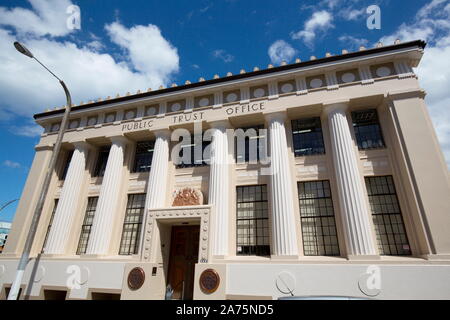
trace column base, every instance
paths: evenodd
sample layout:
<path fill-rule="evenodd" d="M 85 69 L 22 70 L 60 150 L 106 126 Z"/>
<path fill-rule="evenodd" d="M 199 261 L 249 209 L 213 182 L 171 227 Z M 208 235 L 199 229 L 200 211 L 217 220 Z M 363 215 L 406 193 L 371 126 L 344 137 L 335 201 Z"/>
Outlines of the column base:
<path fill-rule="evenodd" d="M 350 261 L 368 261 L 381 260 L 381 257 L 378 255 L 348 255 L 347 258 Z"/>

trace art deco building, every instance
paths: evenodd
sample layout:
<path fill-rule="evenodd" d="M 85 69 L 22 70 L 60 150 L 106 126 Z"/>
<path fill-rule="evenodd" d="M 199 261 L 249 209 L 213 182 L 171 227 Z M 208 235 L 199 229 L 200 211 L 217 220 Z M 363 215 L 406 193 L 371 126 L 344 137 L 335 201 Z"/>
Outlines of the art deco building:
<path fill-rule="evenodd" d="M 73 108 L 58 165 L 53 177 L 22 286 L 21 298 L 40 299 L 164 299 L 169 284 L 174 299 L 275 299 L 289 295 L 304 296 L 316 295 L 391 298 L 450 298 L 450 188 L 449 173 L 424 101 L 425 94 L 413 69 L 419 66 L 426 45 L 421 40 L 333 55 L 267 68 L 190 83 L 81 104 Z M 58 109 L 34 115 L 37 122 L 44 128 L 5 249 L 0 259 L 0 286 L 3 299 L 9 291 L 28 230 L 64 110 Z M 236 129 L 244 129 L 244 152 L 238 152 Z M 194 131 L 203 132 L 204 138 L 180 139 L 180 135 L 194 136 Z M 179 163 L 174 154 L 192 161 Z"/>

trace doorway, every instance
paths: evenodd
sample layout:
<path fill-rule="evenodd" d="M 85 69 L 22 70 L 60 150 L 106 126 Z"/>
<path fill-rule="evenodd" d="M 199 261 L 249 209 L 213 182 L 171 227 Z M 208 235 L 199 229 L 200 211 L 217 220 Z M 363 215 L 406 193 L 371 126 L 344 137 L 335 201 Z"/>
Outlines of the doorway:
<path fill-rule="evenodd" d="M 185 300 L 193 300 L 194 279 L 195 265 L 198 261 L 199 240 L 200 226 L 196 226 L 172 226 L 169 263 L 168 282 L 173 290 L 173 294 L 172 299 Z"/>

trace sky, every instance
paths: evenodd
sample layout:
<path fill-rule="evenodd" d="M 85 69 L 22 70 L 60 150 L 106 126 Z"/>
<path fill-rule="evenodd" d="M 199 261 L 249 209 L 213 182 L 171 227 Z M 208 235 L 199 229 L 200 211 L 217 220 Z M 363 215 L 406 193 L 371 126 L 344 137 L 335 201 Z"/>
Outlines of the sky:
<path fill-rule="evenodd" d="M 0 143 L 3 147 L 0 153 L 0 207 L 10 200 L 19 199 L 35 154 L 34 149 L 42 129 L 33 122 L 33 114 L 65 105 L 65 96 L 58 82 L 34 61 L 18 53 L 11 44 L 17 40 L 23 42 L 35 55 L 60 77 L 64 79 L 70 89 L 75 104 L 139 90 L 156 89 L 161 85 L 168 86 L 172 83 L 182 84 L 187 80 L 194 82 L 200 78 L 211 79 L 216 73 L 223 77 L 227 72 L 238 73 L 242 69 L 249 71 L 255 67 L 266 68 L 269 63 L 277 65 L 283 60 L 293 62 L 297 57 L 307 61 L 311 55 L 323 57 L 327 51 L 338 55 L 343 49 L 355 51 L 362 45 L 368 48 L 379 42 L 390 45 L 397 39 L 404 41 L 422 39 L 428 43 L 423 60 L 417 71 L 421 85 L 428 93 L 426 101 L 448 165 L 450 166 L 450 11 L 450 0 L 322 0 L 305 1 L 283 0 L 200 0 L 196 1 L 108 0 L 1 0 L 0 6 Z M 373 5 L 380 7 L 380 29 L 368 29 L 367 20 L 372 13 L 366 10 Z M 12 221 L 17 206 L 17 201 L 0 212 L 0 220 Z"/>

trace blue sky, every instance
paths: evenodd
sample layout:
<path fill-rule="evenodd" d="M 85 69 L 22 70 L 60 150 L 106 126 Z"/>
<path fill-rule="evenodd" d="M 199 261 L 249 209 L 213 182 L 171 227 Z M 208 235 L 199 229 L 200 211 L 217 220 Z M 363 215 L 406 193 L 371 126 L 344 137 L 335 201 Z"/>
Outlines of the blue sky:
<path fill-rule="evenodd" d="M 376 0 L 271 1 L 255 0 L 192 1 L 46 0 L 13 1 L 3 0 L 0 6 L 0 142 L 3 148 L 0 154 L 0 205 L 20 195 L 34 156 L 34 146 L 38 143 L 40 130 L 32 121 L 32 115 L 47 108 L 61 107 L 65 101 L 60 85 L 33 61 L 17 53 L 11 45 L 15 39 L 22 41 L 44 62 L 69 84 L 75 104 L 82 101 L 153 88 L 174 83 L 182 84 L 187 80 L 194 82 L 200 77 L 210 79 L 215 74 L 238 73 L 240 69 L 251 71 L 255 65 L 263 69 L 270 63 L 279 64 L 282 59 L 292 62 L 298 57 L 306 61 L 312 54 L 321 57 L 327 52 L 338 54 L 342 49 L 357 50 L 360 45 L 371 47 L 380 40 L 388 45 L 398 38 L 404 41 L 422 39 L 430 43 L 418 72 L 422 86 L 428 91 L 427 104 L 449 164 L 450 158 L 450 94 L 448 88 L 450 77 L 450 0 L 416 0 L 412 1 Z M 381 10 L 381 30 L 368 30 L 366 23 L 368 16 L 366 10 L 369 5 L 378 5 Z M 79 6 L 81 14 L 81 29 L 69 29 L 66 22 L 69 16 L 66 11 L 71 4 Z M 0 212 L 0 220 L 12 221 L 17 203 Z"/>

